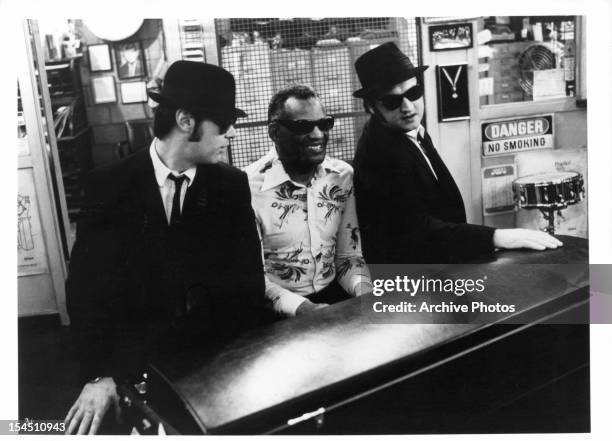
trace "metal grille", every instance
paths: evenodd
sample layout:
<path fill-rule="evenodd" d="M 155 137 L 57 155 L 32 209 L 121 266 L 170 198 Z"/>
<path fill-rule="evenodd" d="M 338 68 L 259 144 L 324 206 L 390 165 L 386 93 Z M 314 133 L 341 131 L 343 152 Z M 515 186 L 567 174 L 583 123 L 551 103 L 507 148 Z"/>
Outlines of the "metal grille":
<path fill-rule="evenodd" d="M 235 75 L 237 86 L 237 106 L 248 114 L 248 118 L 240 119 L 236 127 L 238 133 L 230 152 L 230 162 L 237 167 L 243 167 L 258 159 L 273 146 L 267 132 L 267 106 L 274 92 L 289 84 L 300 83 L 311 85 L 320 96 L 328 114 L 336 116 L 336 123 L 330 134 L 328 155 L 350 162 L 353 158 L 354 149 L 366 119 L 361 100 L 352 97 L 352 92 L 361 87 L 353 67 L 356 59 L 365 52 L 384 42 L 393 41 L 410 57 L 414 64 L 419 64 L 417 21 L 413 18 L 344 18 L 244 19 L 215 19 L 220 65 Z"/>

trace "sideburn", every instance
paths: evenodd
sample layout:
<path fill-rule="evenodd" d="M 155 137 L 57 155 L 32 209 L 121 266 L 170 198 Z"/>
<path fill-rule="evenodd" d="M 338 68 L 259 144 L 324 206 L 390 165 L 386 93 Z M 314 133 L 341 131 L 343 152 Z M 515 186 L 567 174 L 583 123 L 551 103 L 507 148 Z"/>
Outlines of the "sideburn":
<path fill-rule="evenodd" d="M 201 128 L 202 123 L 204 119 L 202 118 L 194 117 L 194 128 L 188 139 L 189 142 L 200 142 L 202 138 L 203 134 Z"/>

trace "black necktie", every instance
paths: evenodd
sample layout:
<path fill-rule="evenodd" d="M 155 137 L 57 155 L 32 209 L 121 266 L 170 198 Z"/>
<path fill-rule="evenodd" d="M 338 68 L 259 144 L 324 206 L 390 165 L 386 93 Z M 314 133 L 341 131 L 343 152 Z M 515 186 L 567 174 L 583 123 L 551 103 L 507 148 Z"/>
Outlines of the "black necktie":
<path fill-rule="evenodd" d="M 419 133 L 417 139 L 419 144 L 422 148 L 429 161 L 434 172 L 439 180 L 441 176 L 444 173 L 442 161 L 440 157 L 435 149 L 431 143 Z"/>
<path fill-rule="evenodd" d="M 453 197 L 461 211 L 464 212 L 463 199 L 455 181 L 442 159 L 434 147 L 429 136 L 424 137 L 419 134 L 417 139 L 424 150 L 431 163 L 432 167 L 436 174 L 439 182 Z"/>
<path fill-rule="evenodd" d="M 173 198 L 171 213 L 170 222 L 170 226 L 173 226 L 177 224 L 180 218 L 180 212 L 181 214 L 180 205 L 180 199 L 182 184 L 187 178 L 185 175 L 175 176 L 169 173 L 168 178 L 174 182 L 175 186 L 175 190 Z"/>

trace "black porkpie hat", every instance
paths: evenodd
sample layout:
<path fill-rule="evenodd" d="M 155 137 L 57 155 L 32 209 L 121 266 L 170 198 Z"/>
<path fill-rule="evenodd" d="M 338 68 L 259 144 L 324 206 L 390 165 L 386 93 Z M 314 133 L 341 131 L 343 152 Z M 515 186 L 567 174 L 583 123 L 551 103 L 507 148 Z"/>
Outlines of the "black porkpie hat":
<path fill-rule="evenodd" d="M 180 60 L 173 63 L 167 70 L 160 93 L 148 91 L 149 97 L 158 103 L 195 112 L 211 114 L 227 120 L 247 116 L 245 112 L 235 107 L 235 81 L 232 74 L 219 66 L 199 62 Z"/>
<path fill-rule="evenodd" d="M 354 97 L 360 98 L 372 96 L 382 93 L 399 83 L 418 75 L 428 68 L 428 65 L 415 67 L 407 56 L 392 42 L 387 42 L 372 49 L 360 56 L 355 63 L 355 68 L 362 87 L 353 93 Z"/>

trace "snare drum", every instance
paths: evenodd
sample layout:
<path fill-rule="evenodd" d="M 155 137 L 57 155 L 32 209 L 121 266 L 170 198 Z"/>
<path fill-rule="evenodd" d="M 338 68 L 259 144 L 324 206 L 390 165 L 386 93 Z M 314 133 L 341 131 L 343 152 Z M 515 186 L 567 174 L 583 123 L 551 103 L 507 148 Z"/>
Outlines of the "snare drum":
<path fill-rule="evenodd" d="M 583 176 L 577 172 L 570 171 L 566 172 L 546 173 L 526 176 L 515 180 L 513 186 L 515 200 L 519 208 L 549 208 L 560 209 L 576 203 L 582 201 L 585 197 Z"/>

